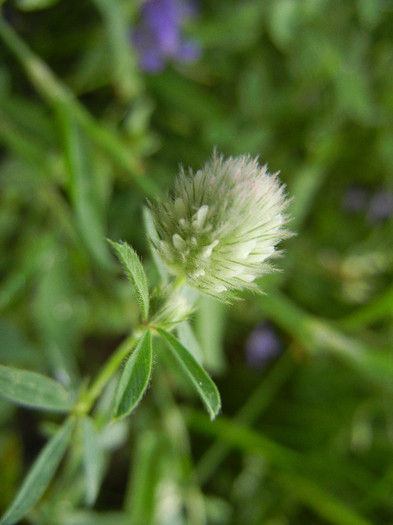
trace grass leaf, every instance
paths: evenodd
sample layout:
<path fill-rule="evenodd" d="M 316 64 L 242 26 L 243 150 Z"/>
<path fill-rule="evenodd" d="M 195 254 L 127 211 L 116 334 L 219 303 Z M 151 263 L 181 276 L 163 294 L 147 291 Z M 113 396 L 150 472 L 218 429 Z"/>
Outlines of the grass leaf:
<path fill-rule="evenodd" d="M 86 247 L 99 265 L 106 269 L 111 269 L 111 262 L 105 240 L 104 216 L 101 203 L 96 190 L 97 185 L 95 167 L 89 149 L 90 145 L 85 133 L 83 133 L 76 121 L 69 113 L 65 105 L 59 104 L 57 110 L 62 129 L 64 146 L 64 154 L 68 175 L 68 186 L 80 233 Z"/>
<path fill-rule="evenodd" d="M 81 421 L 83 445 L 83 457 L 86 480 L 86 503 L 89 505 L 93 505 L 97 497 L 102 477 L 104 462 L 103 452 L 99 440 L 98 433 L 93 420 L 88 417 L 84 417 Z"/>

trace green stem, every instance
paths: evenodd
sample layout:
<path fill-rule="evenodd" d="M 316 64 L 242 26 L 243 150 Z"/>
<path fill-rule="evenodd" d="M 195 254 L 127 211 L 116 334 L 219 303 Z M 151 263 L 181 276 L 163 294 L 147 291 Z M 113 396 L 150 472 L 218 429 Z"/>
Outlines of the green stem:
<path fill-rule="evenodd" d="M 390 315 L 393 302 L 393 286 L 391 285 L 379 296 L 376 299 L 361 306 L 352 313 L 340 320 L 339 325 L 350 331 L 355 331 L 361 327 L 366 326 L 374 322 L 382 320 Z"/>
<path fill-rule="evenodd" d="M 87 414 L 91 409 L 94 403 L 101 394 L 106 385 L 119 368 L 124 359 L 136 344 L 142 335 L 144 330 L 146 330 L 146 326 L 140 326 L 133 331 L 120 345 L 104 365 L 88 390 L 82 396 L 74 408 L 74 412 L 80 415 Z M 184 283 L 185 279 L 182 277 L 178 277 L 173 284 L 173 290 L 180 288 Z"/>
<path fill-rule="evenodd" d="M 106 385 L 119 368 L 122 362 L 135 345 L 140 337 L 140 331 L 136 330 L 125 339 L 111 356 L 102 368 L 88 390 L 77 405 L 76 410 L 79 414 L 84 414 L 88 413 L 97 399 L 101 394 Z"/>
<path fill-rule="evenodd" d="M 180 275 L 173 281 L 172 286 L 172 290 L 173 292 L 181 288 L 186 282 L 186 278 L 184 275 Z"/>

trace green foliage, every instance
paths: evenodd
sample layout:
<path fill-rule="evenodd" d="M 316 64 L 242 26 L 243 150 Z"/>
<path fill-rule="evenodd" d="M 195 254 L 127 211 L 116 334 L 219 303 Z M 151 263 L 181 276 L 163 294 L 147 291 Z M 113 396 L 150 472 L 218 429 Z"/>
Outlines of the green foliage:
<path fill-rule="evenodd" d="M 136 448 L 136 460 L 129 491 L 127 495 L 127 502 L 126 509 L 129 522 L 142 523 L 147 525 L 151 523 L 154 516 L 155 502 L 156 493 L 161 477 L 161 466 L 165 450 L 162 443 L 163 439 L 160 435 L 149 430 L 140 434 Z"/>
<path fill-rule="evenodd" d="M 70 393 L 59 383 L 41 374 L 0 365 L 0 394 L 4 396 L 11 401 L 34 408 L 48 410 L 64 412 L 69 411 L 72 406 L 72 401 Z"/>
<path fill-rule="evenodd" d="M 393 287 L 392 215 L 376 197 L 392 195 L 393 79 L 392 10 L 390 1 L 372 0 L 236 0 L 199 2 L 200 15 L 184 29 L 201 47 L 201 59 L 191 64 L 170 63 L 159 75 L 142 72 L 130 33 L 140 20 L 141 0 L 99 0 L 72 2 L 49 0 L 0 0 L 0 475 L 2 523 L 77 525 L 106 524 L 196 525 L 393 523 L 392 403 Z M 297 234 L 282 244 L 283 256 L 273 263 L 280 270 L 260 279 L 265 296 L 250 295 L 231 307 L 203 298 L 195 304 L 195 312 L 185 324 L 171 325 L 167 317 L 179 304 L 157 300 L 173 284 L 166 268 L 149 246 L 155 234 L 146 204 L 171 188 L 180 164 L 197 169 L 208 159 L 214 146 L 226 156 L 249 154 L 279 173 L 291 198 L 289 229 Z M 275 330 L 283 352 L 258 366 L 249 357 L 250 334 L 259 323 Z M 134 296 L 111 256 L 106 238 L 127 241 L 111 244 L 134 288 Z M 210 374 L 221 391 L 222 409 L 213 422 L 198 410 L 198 393 L 212 417 L 219 411 L 220 400 Z M 173 332 L 164 332 L 152 319 L 166 320 Z"/>
<path fill-rule="evenodd" d="M 149 312 L 149 293 L 147 279 L 142 265 L 136 253 L 130 246 L 125 243 L 117 243 L 110 241 L 118 256 L 134 288 L 135 294 L 137 298 L 143 319 L 147 319 Z"/>
<path fill-rule="evenodd" d="M 114 417 L 119 418 L 123 417 L 131 413 L 132 411 L 140 401 L 149 383 L 151 373 L 152 361 L 152 339 L 150 330 L 147 330 L 144 334 L 128 359 L 122 371 L 114 399 Z"/>
<path fill-rule="evenodd" d="M 166 331 L 158 328 L 157 330 L 161 337 L 165 340 L 175 359 L 178 363 L 183 371 L 190 379 L 205 405 L 211 419 L 214 419 L 217 415 L 221 407 L 221 402 L 219 393 L 216 386 L 210 378 L 192 355 L 173 335 Z"/>
<path fill-rule="evenodd" d="M 97 262 L 105 268 L 110 268 L 110 261 L 105 240 L 105 236 L 103 216 L 103 208 L 98 190 L 99 184 L 97 170 L 92 160 L 89 145 L 77 122 L 70 116 L 66 107 L 60 104 L 58 108 L 58 113 L 63 135 L 67 176 L 67 187 L 76 217 L 76 223 L 84 244 Z"/>
<path fill-rule="evenodd" d="M 18 0 L 17 3 L 18 7 L 23 10 L 30 11 L 38 10 L 43 9 L 55 4 L 58 0 Z"/>
<path fill-rule="evenodd" d="M 50 440 L 42 450 L 27 475 L 15 498 L 6 513 L 2 518 L 0 523 L 3 525 L 13 525 L 19 521 L 41 497 L 51 480 L 62 458 L 71 437 L 74 421 L 69 419 L 64 424 Z"/>
<path fill-rule="evenodd" d="M 81 419 L 84 464 L 86 479 L 86 502 L 89 506 L 94 504 L 101 484 L 104 464 L 104 454 L 99 439 L 99 435 L 94 422 L 91 418 L 85 417 Z"/>

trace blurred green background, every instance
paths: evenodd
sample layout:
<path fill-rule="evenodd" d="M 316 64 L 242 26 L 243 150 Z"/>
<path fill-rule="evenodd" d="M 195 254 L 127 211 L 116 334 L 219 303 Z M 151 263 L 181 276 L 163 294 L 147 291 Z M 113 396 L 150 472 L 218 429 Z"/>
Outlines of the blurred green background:
<path fill-rule="evenodd" d="M 94 510 L 84 508 L 83 474 L 77 470 L 71 480 L 60 478 L 25 523 L 73 525 L 126 524 L 364 525 L 393 523 L 393 359 L 393 242 L 393 2 L 389 0 L 202 0 L 183 31 L 200 46 L 201 58 L 186 65 L 172 59 L 160 73 L 141 70 L 131 31 L 140 22 L 143 0 L 7 0 L 0 3 L 0 363 L 52 375 L 74 389 L 86 378 L 91 378 L 137 321 L 137 304 L 105 239 L 126 240 L 140 253 L 152 284 L 158 279 L 149 250 L 142 212 L 147 200 L 168 190 L 181 164 L 197 169 L 209 158 L 214 146 L 225 155 L 251 154 L 280 174 L 292 199 L 290 229 L 298 234 L 283 243 L 284 256 L 275 263 L 280 271 L 260 280 L 266 296 L 249 296 L 229 308 L 204 298 L 193 323 L 206 366 L 221 390 L 223 413 L 211 424 L 190 389 L 172 373 L 172 363 L 158 351 L 151 388 L 131 418 L 104 429 L 101 437 L 107 454 L 105 476 Z M 17 407 L 0 398 L 0 510 L 6 508 L 57 418 Z M 259 325 L 259 333 L 272 333 L 281 350 L 264 359 L 263 336 L 257 345 L 252 337 Z M 97 411 L 105 419 L 105 398 Z"/>

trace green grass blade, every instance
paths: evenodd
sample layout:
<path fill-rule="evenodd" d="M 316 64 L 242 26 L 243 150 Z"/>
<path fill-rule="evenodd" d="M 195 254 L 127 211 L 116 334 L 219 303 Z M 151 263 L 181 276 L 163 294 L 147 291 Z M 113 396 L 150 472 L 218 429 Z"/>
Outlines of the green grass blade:
<path fill-rule="evenodd" d="M 45 172 L 45 174 L 49 174 L 47 163 L 47 151 L 40 142 L 33 137 L 27 135 L 25 131 L 15 122 L 15 118 L 7 113 L 6 105 L 9 101 L 3 101 L 5 102 L 0 101 L 0 141 L 6 145 L 9 149 L 26 161 L 33 164 L 35 166 L 40 167 L 40 171 Z"/>
<path fill-rule="evenodd" d="M 104 464 L 104 458 L 102 449 L 99 440 L 98 433 L 93 420 L 88 417 L 84 417 L 81 421 L 83 445 L 83 457 L 86 480 L 86 505 L 93 505 L 97 497 L 101 482 Z"/>
<path fill-rule="evenodd" d="M 163 442 L 165 438 L 162 434 L 148 430 L 144 430 L 138 437 L 134 454 L 133 468 L 132 477 L 126 495 L 125 508 L 127 513 L 128 523 L 149 525 L 152 521 L 156 504 L 155 499 L 160 481 L 162 457 L 166 451 Z"/>
<path fill-rule="evenodd" d="M 195 387 L 206 407 L 211 419 L 214 419 L 218 413 L 221 407 L 221 402 L 219 393 L 217 387 L 205 371 L 192 355 L 173 335 L 166 331 L 158 328 L 157 330 L 160 335 L 165 341 L 172 354 L 176 360 Z"/>
<path fill-rule="evenodd" d="M 125 100 L 133 98 L 141 89 L 141 77 L 138 75 L 137 64 L 130 41 L 130 22 L 127 18 L 123 4 L 117 0 L 94 0 L 94 2 L 101 13 L 106 30 L 107 41 L 111 51 L 113 65 L 111 71 L 113 76 L 112 81 L 117 90 Z"/>
<path fill-rule="evenodd" d="M 344 503 L 307 476 L 299 473 L 305 468 L 306 459 L 302 455 L 287 448 L 256 432 L 237 423 L 223 417 L 210 425 L 203 414 L 196 411 L 189 411 L 188 420 L 192 429 L 199 433 L 216 437 L 226 444 L 245 452 L 260 455 L 279 470 L 278 477 L 296 498 L 298 498 L 321 517 L 336 525 L 372 525 Z"/>
<path fill-rule="evenodd" d="M 391 392 L 393 391 L 393 364 L 389 355 L 385 353 L 380 349 L 370 347 L 357 339 L 346 335 L 325 321 L 305 312 L 288 298 L 276 291 L 271 291 L 266 295 L 257 299 L 267 318 L 273 320 L 276 324 L 289 333 L 311 354 L 322 350 L 330 352 L 343 362 L 349 365 L 375 384 Z"/>
<path fill-rule="evenodd" d="M 348 506 L 338 499 L 329 493 L 312 481 L 304 477 L 292 473 L 290 474 L 280 474 L 278 477 L 280 483 L 298 499 L 304 503 L 310 508 L 314 510 L 318 515 L 329 523 L 337 525 L 372 525 L 370 522 L 358 514 Z"/>
<path fill-rule="evenodd" d="M 370 324 L 384 319 L 390 317 L 393 309 L 393 286 L 389 286 L 386 290 L 379 295 L 375 300 L 359 307 L 352 313 L 340 320 L 340 325 L 349 330 L 355 330 L 365 325 L 370 325 Z"/>
<path fill-rule="evenodd" d="M 51 439 L 42 450 L 21 486 L 13 502 L 1 520 L 0 525 L 12 525 L 20 521 L 36 503 L 41 498 L 53 476 L 64 454 L 70 439 L 74 424 L 74 420 L 68 420 Z"/>
<path fill-rule="evenodd" d="M 123 138 L 114 131 L 98 123 L 80 102 L 76 98 L 70 89 L 60 81 L 43 61 L 33 53 L 15 31 L 0 16 L 0 36 L 22 64 L 29 79 L 46 102 L 56 109 L 62 104 L 66 109 L 99 146 L 110 155 L 115 162 L 130 175 L 143 192 L 150 197 L 156 197 L 161 191 L 154 182 L 142 175 L 143 171 L 139 158 L 131 151 L 130 146 Z"/>
<path fill-rule="evenodd" d="M 80 129 L 74 118 L 70 116 L 65 106 L 61 105 L 58 109 L 58 113 L 63 133 L 64 151 L 69 181 L 68 188 L 75 212 L 80 233 L 84 244 L 90 253 L 101 267 L 108 269 L 112 267 L 105 239 L 105 232 L 104 219 L 96 188 L 95 166 L 89 153 L 89 145 L 85 135 Z"/>
<path fill-rule="evenodd" d="M 70 395 L 61 384 L 41 374 L 0 365 L 0 394 L 10 400 L 19 404 L 35 408 L 60 412 L 68 412 L 72 406 L 72 401 Z"/>
<path fill-rule="evenodd" d="M 239 424 L 248 425 L 252 424 L 259 417 L 272 405 L 275 397 L 294 371 L 294 365 L 291 356 L 288 354 L 281 357 L 279 360 L 269 372 L 234 417 L 234 421 Z M 231 450 L 230 444 L 224 443 L 219 439 L 216 439 L 212 445 L 203 455 L 200 459 L 196 469 L 198 480 L 203 485 L 208 479 L 212 478 L 222 462 Z"/>
<path fill-rule="evenodd" d="M 290 188 L 290 194 L 295 196 L 294 197 L 290 204 L 290 210 L 289 215 L 294 218 L 289 223 L 290 229 L 295 232 L 302 227 L 305 220 L 312 206 L 314 197 L 320 188 L 324 180 L 325 176 L 323 168 L 316 164 L 310 164 L 299 171 Z"/>

